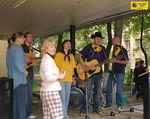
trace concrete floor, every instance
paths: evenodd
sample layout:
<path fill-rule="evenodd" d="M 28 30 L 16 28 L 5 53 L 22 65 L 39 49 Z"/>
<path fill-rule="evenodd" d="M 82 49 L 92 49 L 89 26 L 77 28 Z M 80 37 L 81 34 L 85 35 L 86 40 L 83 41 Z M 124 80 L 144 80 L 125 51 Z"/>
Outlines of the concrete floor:
<path fill-rule="evenodd" d="M 142 110 L 138 109 L 135 109 L 135 112 L 131 113 L 129 111 L 130 108 L 129 106 L 123 107 L 123 109 L 124 111 L 128 111 L 128 112 L 123 112 L 119 113 L 117 110 L 117 108 L 116 108 L 112 111 L 114 112 L 116 116 L 114 117 L 112 117 L 110 116 L 112 109 L 106 110 L 101 110 L 101 112 L 103 116 L 102 118 L 100 115 L 99 115 L 95 113 L 93 113 L 91 108 L 93 107 L 91 106 L 90 105 L 89 115 L 90 119 L 113 119 L 111 118 L 118 119 L 129 119 L 128 116 L 129 118 L 130 114 L 132 115 L 130 119 L 143 119 L 143 115 Z M 79 113 L 80 107 L 75 108 L 69 107 L 68 112 L 69 118 L 67 119 L 85 119 L 85 116 L 80 116 Z M 42 105 L 39 103 L 35 104 L 33 104 L 33 115 L 35 115 L 38 117 L 35 119 L 42 119 Z M 109 116 L 104 116 L 104 115 L 108 115 Z"/>
<path fill-rule="evenodd" d="M 115 117 L 111 117 L 110 115 L 112 110 L 113 109 L 105 110 L 101 110 L 100 108 L 100 110 L 103 116 L 104 115 L 109 115 L 109 116 L 105 116 L 101 117 L 101 116 L 97 114 L 92 112 L 92 105 L 90 105 L 89 114 L 90 119 L 113 119 L 111 118 L 118 119 L 129 119 L 130 114 L 129 110 L 130 110 L 130 106 L 128 106 L 123 107 L 123 110 L 128 112 L 124 112 L 118 113 L 117 108 L 116 106 L 113 111 L 114 112 L 116 116 Z M 43 116 L 42 113 L 43 113 L 42 110 L 42 104 L 38 102 L 40 101 L 36 99 L 38 98 L 33 98 L 33 103 L 34 101 L 33 108 L 33 115 L 37 116 L 37 118 L 35 119 L 43 119 L 42 116 Z M 81 116 L 79 115 L 80 111 L 80 107 L 75 108 L 69 107 L 68 112 L 69 118 L 67 119 L 85 119 L 85 116 Z M 143 119 L 143 110 L 139 108 L 134 110 L 136 111 L 132 113 L 131 113 L 132 115 L 130 119 Z M 124 86 L 124 92 L 126 92 L 127 96 L 127 104 L 129 105 L 130 103 L 130 86 Z M 142 101 L 141 99 L 137 101 L 134 95 L 133 101 L 133 105 L 139 105 L 139 104 L 142 105 Z M 138 107 L 140 106 L 136 106 Z"/>

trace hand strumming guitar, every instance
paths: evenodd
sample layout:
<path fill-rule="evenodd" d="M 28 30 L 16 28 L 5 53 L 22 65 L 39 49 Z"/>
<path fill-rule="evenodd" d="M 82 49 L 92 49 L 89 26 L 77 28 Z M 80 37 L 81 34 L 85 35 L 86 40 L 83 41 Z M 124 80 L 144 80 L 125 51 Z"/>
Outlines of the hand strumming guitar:
<path fill-rule="evenodd" d="M 26 64 L 28 64 L 32 62 L 32 61 L 31 57 L 26 57 Z"/>
<path fill-rule="evenodd" d="M 88 72 L 90 70 L 90 66 L 85 64 L 83 64 L 84 70 Z"/>

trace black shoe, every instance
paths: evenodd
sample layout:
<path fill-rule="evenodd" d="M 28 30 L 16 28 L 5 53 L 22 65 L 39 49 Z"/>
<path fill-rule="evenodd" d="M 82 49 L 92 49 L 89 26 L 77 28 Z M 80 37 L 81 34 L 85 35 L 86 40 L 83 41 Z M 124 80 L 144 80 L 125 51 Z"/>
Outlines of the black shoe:
<path fill-rule="evenodd" d="M 101 109 L 104 110 L 111 109 L 113 107 L 111 106 L 106 106 Z"/>
<path fill-rule="evenodd" d="M 98 111 L 93 111 L 93 113 L 100 114 L 100 111 L 96 110 Z"/>

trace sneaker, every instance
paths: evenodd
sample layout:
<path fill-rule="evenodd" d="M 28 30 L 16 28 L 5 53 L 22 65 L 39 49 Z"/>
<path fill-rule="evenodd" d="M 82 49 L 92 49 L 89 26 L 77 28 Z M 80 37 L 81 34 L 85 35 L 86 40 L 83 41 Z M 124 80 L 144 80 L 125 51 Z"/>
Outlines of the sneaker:
<path fill-rule="evenodd" d="M 105 110 L 110 109 L 113 107 L 111 106 L 106 106 L 101 108 L 103 109 L 101 110 Z"/>
<path fill-rule="evenodd" d="M 85 112 L 79 112 L 81 113 L 78 115 L 83 116 L 85 115 Z"/>
<path fill-rule="evenodd" d="M 26 119 L 35 119 L 37 117 L 35 115 L 31 115 Z"/>
<path fill-rule="evenodd" d="M 69 118 L 69 116 L 68 114 L 66 117 L 63 118 L 65 119 Z"/>
<path fill-rule="evenodd" d="M 123 111 L 122 107 L 120 106 L 119 105 L 118 110 L 119 112 Z"/>

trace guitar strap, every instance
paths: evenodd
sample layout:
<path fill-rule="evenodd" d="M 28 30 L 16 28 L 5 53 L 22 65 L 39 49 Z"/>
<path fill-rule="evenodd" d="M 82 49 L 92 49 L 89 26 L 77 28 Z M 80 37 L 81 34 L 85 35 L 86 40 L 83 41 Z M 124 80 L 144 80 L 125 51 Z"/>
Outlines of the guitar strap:
<path fill-rule="evenodd" d="M 115 57 L 117 57 L 121 50 L 123 46 L 119 45 L 115 45 L 114 49 L 114 53 L 113 53 Z"/>
<path fill-rule="evenodd" d="M 33 52 L 32 47 L 32 45 L 30 45 L 26 42 L 24 43 L 28 46 L 26 47 L 29 47 L 29 53 Z"/>

